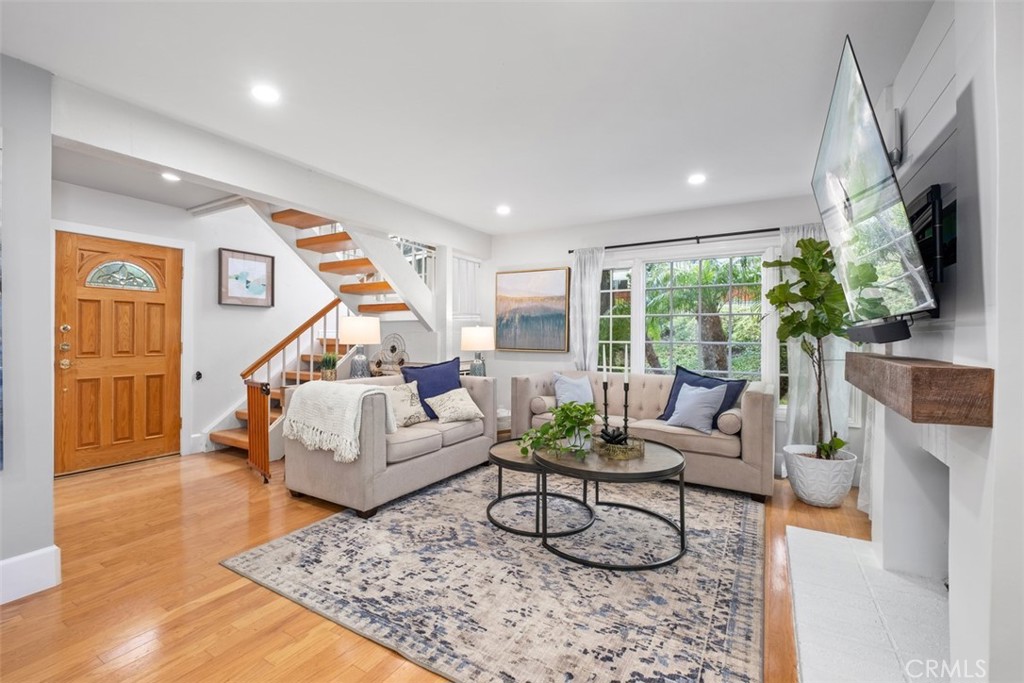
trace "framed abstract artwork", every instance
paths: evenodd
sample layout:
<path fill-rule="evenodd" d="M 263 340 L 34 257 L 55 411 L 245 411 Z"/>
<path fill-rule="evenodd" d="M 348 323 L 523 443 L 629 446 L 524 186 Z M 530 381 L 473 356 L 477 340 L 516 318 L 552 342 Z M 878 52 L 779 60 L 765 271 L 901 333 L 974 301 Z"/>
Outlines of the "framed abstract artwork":
<path fill-rule="evenodd" d="M 263 307 L 272 307 L 274 303 L 274 257 L 222 248 L 219 251 L 220 260 L 219 269 L 219 303 L 223 305 L 237 305 Z"/>
<path fill-rule="evenodd" d="M 496 273 L 495 328 L 496 350 L 548 352 L 568 352 L 568 317 L 570 268 L 563 268 L 501 272 Z"/>

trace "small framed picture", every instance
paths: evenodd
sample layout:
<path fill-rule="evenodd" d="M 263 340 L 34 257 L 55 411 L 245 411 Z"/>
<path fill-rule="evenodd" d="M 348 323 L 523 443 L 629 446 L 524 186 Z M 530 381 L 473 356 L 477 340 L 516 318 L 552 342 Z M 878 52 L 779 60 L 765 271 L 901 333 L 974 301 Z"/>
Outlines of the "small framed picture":
<path fill-rule="evenodd" d="M 222 248 L 220 248 L 219 281 L 220 285 L 219 303 L 223 305 L 237 305 L 261 307 L 272 307 L 274 303 L 274 257 Z"/>

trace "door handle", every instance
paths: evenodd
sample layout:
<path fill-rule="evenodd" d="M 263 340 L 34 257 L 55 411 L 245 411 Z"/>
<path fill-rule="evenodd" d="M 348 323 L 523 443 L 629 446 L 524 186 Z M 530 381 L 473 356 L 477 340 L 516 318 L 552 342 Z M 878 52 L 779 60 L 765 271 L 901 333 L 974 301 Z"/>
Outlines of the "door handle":
<path fill-rule="evenodd" d="M 66 370 L 70 368 L 72 364 L 70 360 L 66 359 L 63 359 L 59 361 L 59 365 L 61 369 Z"/>
<path fill-rule="evenodd" d="M 59 350 L 62 352 L 68 352 L 71 348 L 71 344 L 67 342 L 62 342 L 59 346 Z"/>
<path fill-rule="evenodd" d="M 66 333 L 70 332 L 72 328 L 70 324 L 65 323 L 60 326 L 60 330 L 62 333 Z"/>

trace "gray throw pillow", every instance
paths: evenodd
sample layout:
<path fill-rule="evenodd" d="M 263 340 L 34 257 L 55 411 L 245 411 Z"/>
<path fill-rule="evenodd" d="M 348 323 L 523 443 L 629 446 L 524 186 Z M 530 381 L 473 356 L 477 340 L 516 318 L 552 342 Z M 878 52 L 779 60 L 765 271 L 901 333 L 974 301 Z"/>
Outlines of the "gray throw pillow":
<path fill-rule="evenodd" d="M 573 401 L 581 404 L 594 402 L 593 393 L 589 377 L 585 375 L 578 378 L 571 378 L 557 373 L 554 373 L 554 379 L 556 406 Z"/>
<path fill-rule="evenodd" d="M 683 385 L 680 389 L 674 410 L 667 422 L 668 425 L 679 427 L 689 427 L 709 435 L 712 431 L 712 421 L 725 396 L 727 386 L 721 385 L 711 389 L 687 385 Z"/>

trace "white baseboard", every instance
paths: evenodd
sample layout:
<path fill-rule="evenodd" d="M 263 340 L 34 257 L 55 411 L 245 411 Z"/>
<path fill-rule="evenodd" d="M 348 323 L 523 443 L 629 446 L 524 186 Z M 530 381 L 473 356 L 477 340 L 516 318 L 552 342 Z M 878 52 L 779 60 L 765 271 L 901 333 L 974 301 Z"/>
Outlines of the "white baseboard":
<path fill-rule="evenodd" d="M 0 561 L 0 605 L 37 592 L 59 585 L 61 581 L 61 553 L 59 547 L 52 545 L 40 549 L 9 558 Z"/>
<path fill-rule="evenodd" d="M 213 450 L 207 433 L 201 433 L 199 434 L 192 434 L 190 438 L 190 445 L 189 454 L 197 454 L 206 452 Z"/>

